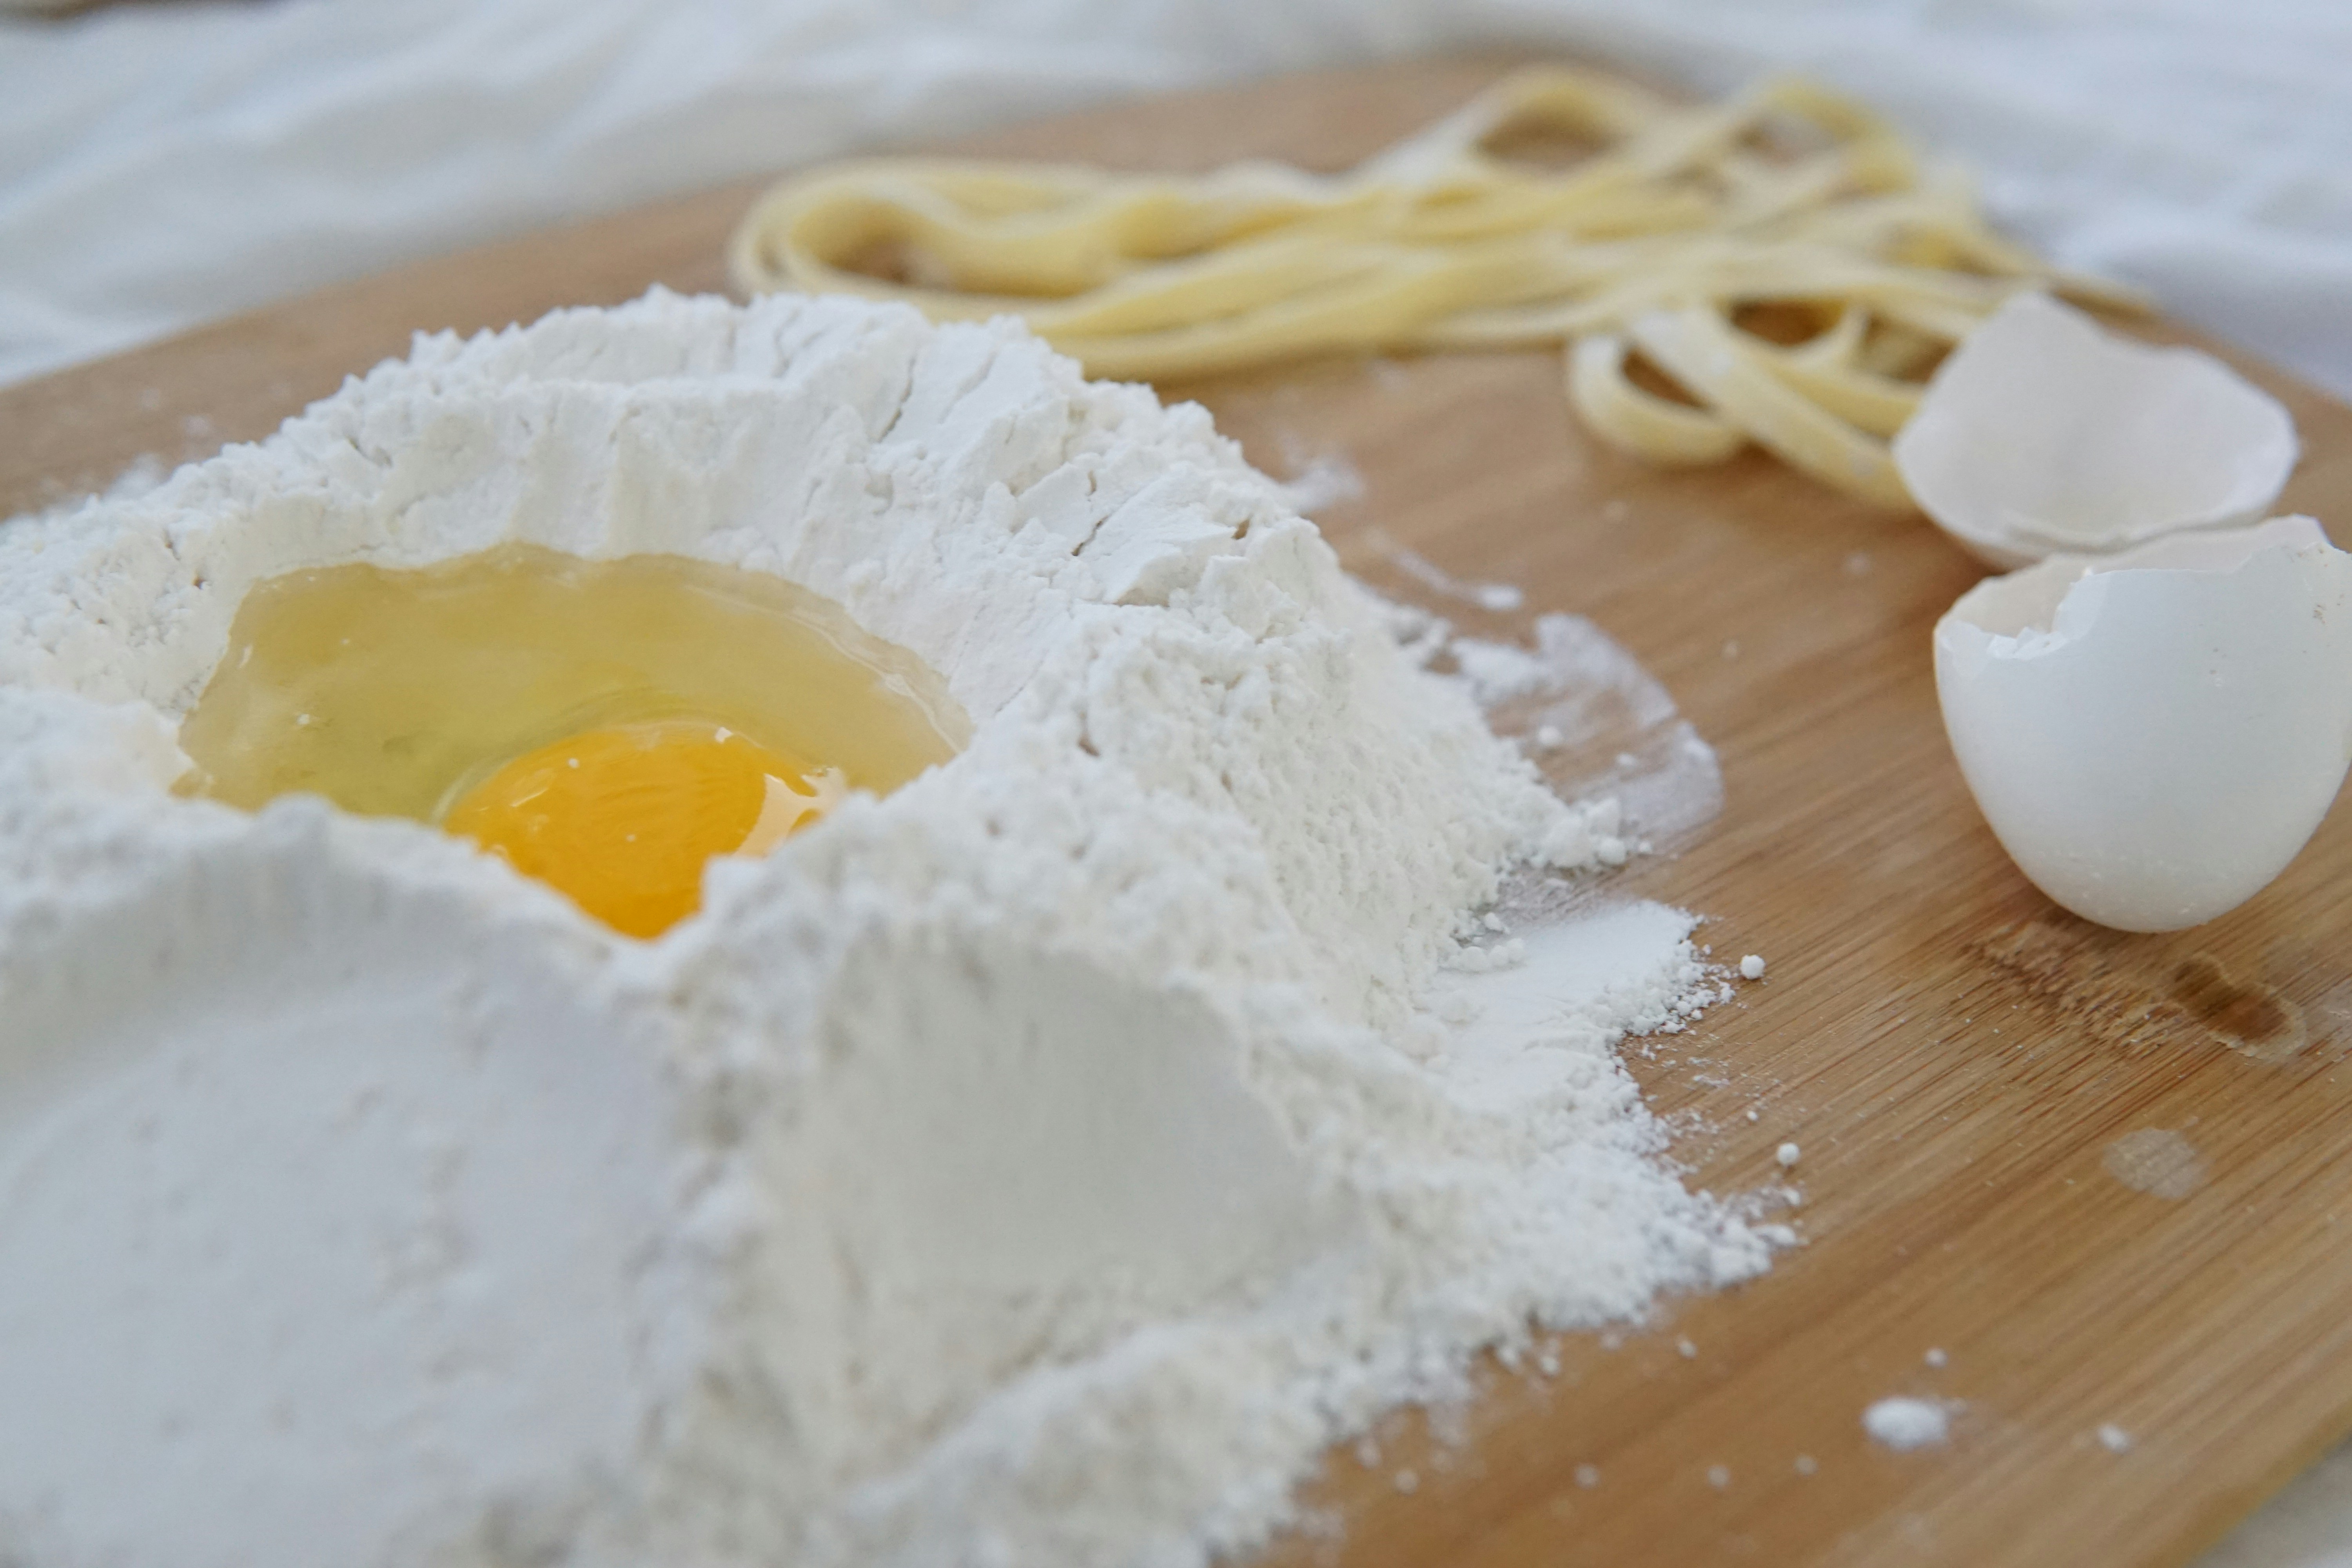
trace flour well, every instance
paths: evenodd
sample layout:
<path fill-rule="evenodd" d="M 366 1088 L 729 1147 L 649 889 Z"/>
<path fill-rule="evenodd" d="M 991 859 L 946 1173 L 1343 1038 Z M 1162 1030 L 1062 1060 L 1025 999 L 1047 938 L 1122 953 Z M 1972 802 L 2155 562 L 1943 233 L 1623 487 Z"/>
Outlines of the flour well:
<path fill-rule="evenodd" d="M 0 531 L 0 1560 L 149 1568 L 343 1564 L 1197 1564 L 1267 1541 L 1327 1447 L 1400 1402 L 1457 1395 L 1480 1347 L 1639 1315 L 1661 1291 L 1719 1288 L 1766 1267 L 1767 1238 L 1663 1163 L 1664 1133 L 1609 1048 L 1624 1031 L 1674 1026 L 1718 989 L 1677 913 L 1637 905 L 1545 927 L 1504 897 L 1531 884 L 1590 888 L 1633 807 L 1564 805 L 1462 685 L 1423 670 L 1315 532 L 1195 408 L 1098 384 L 1008 326 L 947 326 L 853 302 L 656 296 L 468 342 L 432 337 L 285 426 L 157 486 Z M 250 815 L 167 793 L 184 765 L 173 739 L 254 582 L 339 561 L 420 565 L 516 539 L 589 556 L 660 551 L 782 574 L 939 670 L 975 726 L 965 751 L 884 799 L 857 797 L 765 859 L 713 862 L 702 912 L 647 944 L 613 937 L 555 894 L 418 824 L 352 819 L 296 796 Z M 1656 714 L 1621 679 L 1615 709 Z"/>

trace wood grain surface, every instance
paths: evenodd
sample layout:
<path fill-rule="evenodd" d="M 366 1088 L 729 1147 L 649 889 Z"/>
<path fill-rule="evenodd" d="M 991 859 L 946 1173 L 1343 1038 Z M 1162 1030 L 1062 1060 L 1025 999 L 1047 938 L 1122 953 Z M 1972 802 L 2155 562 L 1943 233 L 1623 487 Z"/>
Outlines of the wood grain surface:
<path fill-rule="evenodd" d="M 1468 630 L 1507 635 L 1547 609 L 1589 615 L 1661 678 L 1722 758 L 1729 805 L 1696 843 L 1628 868 L 1622 887 L 1703 911 L 1717 955 L 1766 954 L 1769 977 L 1633 1067 L 1659 1110 L 1678 1119 L 1692 1182 L 1727 1193 L 1780 1182 L 1773 1149 L 1798 1142 L 1805 1241 L 1762 1280 L 1716 1297 L 1663 1302 L 1653 1322 L 1621 1335 L 1570 1335 L 1555 1377 L 1493 1369 L 1447 1445 L 1431 1446 L 1416 1414 L 1391 1422 L 1375 1466 L 1336 1454 L 1310 1499 L 1341 1527 L 1278 1545 L 1271 1563 L 1351 1568 L 1513 1568 L 1730 1563 L 2180 1564 L 2352 1426 L 2352 824 L 2341 808 L 2278 884 L 2223 921 L 2169 937 L 2109 933 L 2058 911 L 2008 863 L 1967 796 L 1940 731 L 1928 628 L 1980 571 L 1919 518 L 1870 512 L 1755 457 L 1698 473 L 1650 471 L 1585 440 L 1571 420 L 1551 354 L 1331 363 L 1188 387 L 1273 471 L 1342 458 L 1364 488 L 1321 520 L 1352 569 L 1397 584 L 1385 538 L 1465 576 L 1522 585 L 1524 612 L 1459 614 Z M 720 243 L 754 188 L 742 185 L 412 267 L 0 394 L 0 514 L 88 489 L 142 453 L 174 460 L 258 434 L 425 329 L 496 327 L 563 304 L 618 302 L 658 281 L 684 290 L 721 288 Z M 1485 58 L 1390 66 L 1113 108 L 964 142 L 964 149 L 1178 169 L 1258 154 L 1337 168 L 1461 101 L 1507 63 Z M 2309 453 L 2284 500 L 2352 533 L 2352 411 L 2251 365 L 2294 409 Z M 1866 1440 L 1864 1407 L 1897 1393 L 1963 1401 L 1948 1447 L 1898 1455 Z M 2117 1178 L 2116 1140 L 2147 1128 L 2178 1131 L 2197 1152 L 2187 1195 L 2158 1196 Z M 2130 1435 L 2121 1454 L 2097 1440 L 2103 1423 Z"/>

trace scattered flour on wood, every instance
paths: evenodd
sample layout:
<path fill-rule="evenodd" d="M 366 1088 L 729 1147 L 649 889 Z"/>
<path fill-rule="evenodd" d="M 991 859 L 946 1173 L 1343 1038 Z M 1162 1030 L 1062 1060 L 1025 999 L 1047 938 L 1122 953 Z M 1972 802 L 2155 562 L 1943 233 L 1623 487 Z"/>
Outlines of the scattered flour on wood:
<path fill-rule="evenodd" d="M 2203 1185 L 2206 1174 L 2204 1162 L 2189 1140 L 2175 1130 L 2146 1128 L 2128 1132 L 2110 1143 L 2103 1153 L 2102 1165 L 2111 1177 L 2131 1189 L 2170 1201 L 2185 1199 Z"/>
<path fill-rule="evenodd" d="M 1454 576 L 1416 552 L 1391 542 L 1383 552 L 1389 563 L 1417 584 L 1442 597 L 1469 603 L 1491 614 L 1506 614 L 1524 607 L 1524 591 L 1512 583 L 1471 581 Z"/>
<path fill-rule="evenodd" d="M 1899 1396 L 1878 1399 L 1863 1413 L 1864 1428 L 1875 1442 L 1897 1452 L 1941 1445 L 1948 1440 L 1954 1402 Z"/>

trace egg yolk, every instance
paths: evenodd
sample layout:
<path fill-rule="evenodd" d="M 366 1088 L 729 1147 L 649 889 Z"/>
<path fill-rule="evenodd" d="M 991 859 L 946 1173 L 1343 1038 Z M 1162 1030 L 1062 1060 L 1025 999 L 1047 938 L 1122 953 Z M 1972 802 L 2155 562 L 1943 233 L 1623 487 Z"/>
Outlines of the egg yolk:
<path fill-rule="evenodd" d="M 624 934 L 655 936 L 699 909 L 704 863 L 715 854 L 762 854 L 840 799 L 845 786 L 838 770 L 815 768 L 720 727 L 689 721 L 665 721 L 588 731 L 516 757 L 460 797 L 442 824 L 568 896 L 584 910 Z"/>

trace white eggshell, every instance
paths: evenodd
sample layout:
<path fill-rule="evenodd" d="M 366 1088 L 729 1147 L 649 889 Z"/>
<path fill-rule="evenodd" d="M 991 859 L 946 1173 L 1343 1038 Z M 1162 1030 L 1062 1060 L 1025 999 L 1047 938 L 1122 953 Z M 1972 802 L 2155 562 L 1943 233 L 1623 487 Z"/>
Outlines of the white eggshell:
<path fill-rule="evenodd" d="M 2059 552 L 2105 553 L 2174 531 L 2235 526 L 2263 516 L 2280 492 L 2299 455 L 2294 426 L 2284 406 L 2212 356 L 2189 348 L 2151 346 L 2108 333 L 2092 318 L 2036 291 L 2014 296 L 1969 334 L 1937 371 L 1892 447 L 1896 467 L 1915 500 L 1939 525 L 1990 564 L 2009 569 Z"/>
<path fill-rule="evenodd" d="M 2352 556 L 2332 547 L 2313 520 L 2294 516 L 2231 531 L 2176 534 L 2114 557 L 2061 557 L 1982 584 L 1959 599 L 1935 628 L 1937 684 L 1947 730 L 1966 780 L 1997 837 L 2025 874 L 2054 900 L 2087 919 L 2128 931 L 2174 930 L 2209 921 L 2251 898 L 2288 865 L 2325 816 L 2352 759 Z"/>

